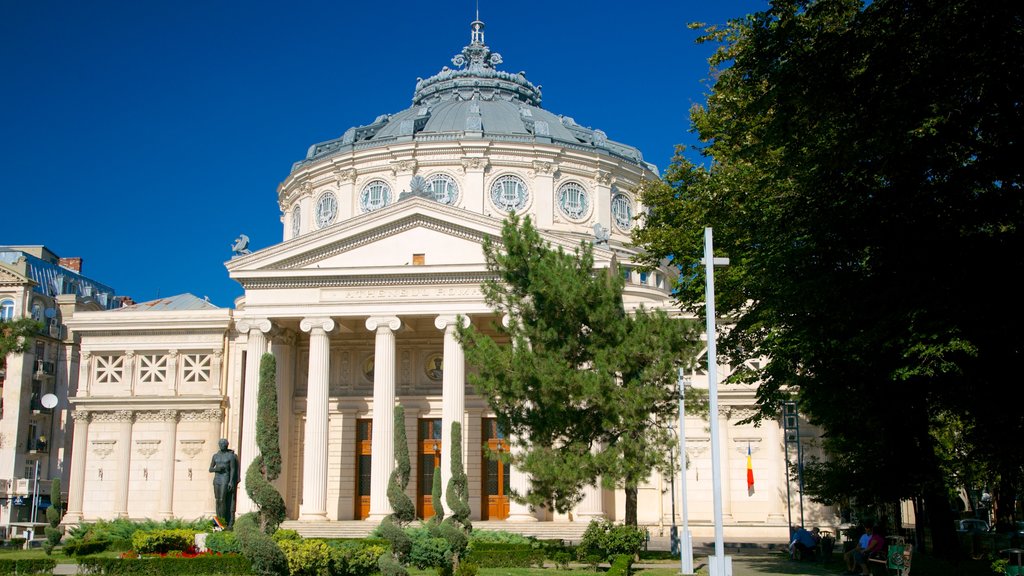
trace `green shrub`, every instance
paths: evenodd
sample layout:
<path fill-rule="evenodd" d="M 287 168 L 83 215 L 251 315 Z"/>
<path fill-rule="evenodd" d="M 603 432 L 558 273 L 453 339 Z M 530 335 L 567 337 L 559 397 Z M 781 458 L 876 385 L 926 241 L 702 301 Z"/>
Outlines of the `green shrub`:
<path fill-rule="evenodd" d="M 65 556 L 85 556 L 102 552 L 110 548 L 111 544 L 111 540 L 104 538 L 91 538 L 84 540 L 72 540 L 64 544 L 63 549 Z"/>
<path fill-rule="evenodd" d="M 577 558 L 588 563 L 594 564 L 590 558 L 595 556 L 599 558 L 598 562 L 611 558 L 619 554 L 636 555 L 643 546 L 645 539 L 645 533 L 637 527 L 613 524 L 609 519 L 591 521 L 586 530 L 577 549 Z"/>
<path fill-rule="evenodd" d="M 388 550 L 387 543 L 379 540 L 366 539 L 361 541 L 357 540 L 335 541 L 329 542 L 332 552 L 332 559 L 334 563 L 334 573 L 338 576 L 368 576 L 378 572 L 378 561 Z"/>
<path fill-rule="evenodd" d="M 619 554 L 614 556 L 610 568 L 607 573 L 607 576 L 630 576 L 633 556 L 625 554 Z"/>
<path fill-rule="evenodd" d="M 235 533 L 230 531 L 217 531 L 208 534 L 205 543 L 206 548 L 211 552 L 224 554 L 227 553 L 241 553 Z"/>
<path fill-rule="evenodd" d="M 93 556 L 79 559 L 79 572 L 90 575 L 121 576 L 193 576 L 197 574 L 208 575 L 242 575 L 251 574 L 250 563 L 241 555 L 231 554 L 229 555 L 201 555 L 193 558 L 171 557 L 153 557 L 142 560 L 111 558 Z"/>
<path fill-rule="evenodd" d="M 548 556 L 556 565 L 559 570 L 568 570 L 572 556 L 570 552 L 566 551 L 558 551 Z"/>
<path fill-rule="evenodd" d="M 189 529 L 179 528 L 181 529 L 168 529 L 148 531 L 136 531 L 132 536 L 132 550 L 141 554 L 166 553 L 172 551 L 183 551 L 194 545 L 196 532 Z"/>
<path fill-rule="evenodd" d="M 542 565 L 545 557 L 544 551 L 539 547 L 535 547 L 530 544 L 514 544 L 480 542 L 472 544 L 466 555 L 466 560 L 482 568 L 509 568 L 518 567 L 525 568 L 537 565 Z"/>
<path fill-rule="evenodd" d="M 273 540 L 280 543 L 281 541 L 288 540 L 301 540 L 301 536 L 297 531 L 288 529 L 278 529 L 272 536 Z"/>
<path fill-rule="evenodd" d="M 23 537 L 11 537 L 8 542 L 11 548 L 19 549 L 23 547 L 27 539 Z"/>
<path fill-rule="evenodd" d="M 541 541 L 516 533 L 512 532 L 485 530 L 474 530 L 470 535 L 470 548 L 479 542 L 488 542 L 497 543 L 541 545 Z M 561 540 L 556 540 L 559 544 L 561 546 Z"/>
<path fill-rule="evenodd" d="M 413 543 L 411 551 L 409 555 L 409 563 L 420 569 L 433 568 L 439 568 L 450 566 L 451 562 L 451 551 L 447 540 L 443 538 L 432 537 L 428 536 L 421 538 L 413 538 Z"/>
<path fill-rule="evenodd" d="M 259 519 L 257 513 L 252 512 L 241 515 L 236 521 L 234 528 L 239 545 L 244 555 L 251 562 L 251 569 L 253 573 L 265 576 L 277 576 L 288 573 L 288 562 L 285 555 L 271 537 L 264 533 L 258 523 Z"/>
<path fill-rule="evenodd" d="M 56 564 L 55 560 L 47 558 L 46 559 L 39 558 L 35 559 L 0 559 L 0 574 L 51 574 Z"/>
<path fill-rule="evenodd" d="M 478 567 L 475 563 L 464 561 L 460 563 L 459 567 L 453 576 L 476 576 L 478 572 Z"/>
<path fill-rule="evenodd" d="M 278 541 L 277 544 L 286 557 L 290 576 L 330 576 L 332 561 L 331 548 L 322 541 L 311 539 L 297 539 L 285 538 Z"/>

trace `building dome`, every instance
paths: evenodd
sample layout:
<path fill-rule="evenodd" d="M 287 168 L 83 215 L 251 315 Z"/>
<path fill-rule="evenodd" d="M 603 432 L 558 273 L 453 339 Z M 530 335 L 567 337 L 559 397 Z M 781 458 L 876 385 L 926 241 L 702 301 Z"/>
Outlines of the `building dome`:
<path fill-rule="evenodd" d="M 341 137 L 310 146 L 305 158 L 295 164 L 278 189 L 278 202 L 282 213 L 283 239 L 287 241 L 391 206 L 406 198 L 418 196 L 497 219 L 511 212 L 530 216 L 540 229 L 583 236 L 597 236 L 626 244 L 639 206 L 632 192 L 642 180 L 657 178 L 656 167 L 644 161 L 639 149 L 610 140 L 603 131 L 578 125 L 571 117 L 553 114 L 541 107 L 541 88 L 528 81 L 524 72 L 511 73 L 497 69 L 503 58 L 484 43 L 484 23 L 476 19 L 471 26 L 471 42 L 452 58 L 454 68 L 446 67 L 431 77 L 417 80 L 409 109 L 378 116 L 372 123 L 347 129 Z"/>
<path fill-rule="evenodd" d="M 503 62 L 501 56 L 483 43 L 483 22 L 477 20 L 472 23 L 471 43 L 451 59 L 455 68 L 444 67 L 440 72 L 426 79 L 417 79 L 411 107 L 395 113 L 379 115 L 371 124 L 348 128 L 341 137 L 312 145 L 304 159 L 295 164 L 296 168 L 336 154 L 361 148 L 380 146 L 405 140 L 426 140 L 433 141 L 471 136 L 494 139 L 506 138 L 517 141 L 553 142 L 590 149 L 644 165 L 653 171 L 653 167 L 644 163 L 640 152 L 637 148 L 609 140 L 603 131 L 580 126 L 571 116 L 556 115 L 541 108 L 541 89 L 527 80 L 525 72 L 509 73 L 495 68 Z"/>

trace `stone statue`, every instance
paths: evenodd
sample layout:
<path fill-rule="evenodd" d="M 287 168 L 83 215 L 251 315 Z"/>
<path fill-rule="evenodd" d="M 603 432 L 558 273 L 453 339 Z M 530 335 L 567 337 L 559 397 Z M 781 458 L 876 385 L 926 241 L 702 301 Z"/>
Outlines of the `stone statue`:
<path fill-rule="evenodd" d="M 248 236 L 244 234 L 240 234 L 238 238 L 236 238 L 232 246 L 233 256 L 239 256 L 249 254 L 252 252 L 248 248 L 249 240 Z"/>
<path fill-rule="evenodd" d="M 220 451 L 213 455 L 209 471 L 214 473 L 213 485 L 216 502 L 216 515 L 223 520 L 228 528 L 233 527 L 234 520 L 236 491 L 239 480 L 239 462 L 235 453 L 228 448 L 228 440 L 221 438 L 219 442 Z"/>

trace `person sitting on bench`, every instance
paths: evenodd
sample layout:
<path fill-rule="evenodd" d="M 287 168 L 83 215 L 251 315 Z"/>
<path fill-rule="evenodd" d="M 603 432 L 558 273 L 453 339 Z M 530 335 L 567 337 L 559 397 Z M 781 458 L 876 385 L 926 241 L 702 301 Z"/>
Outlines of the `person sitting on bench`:
<path fill-rule="evenodd" d="M 810 532 L 801 526 L 794 531 L 789 547 L 790 556 L 792 559 L 807 560 L 813 560 L 820 541 L 820 531 L 818 527 L 814 527 Z"/>

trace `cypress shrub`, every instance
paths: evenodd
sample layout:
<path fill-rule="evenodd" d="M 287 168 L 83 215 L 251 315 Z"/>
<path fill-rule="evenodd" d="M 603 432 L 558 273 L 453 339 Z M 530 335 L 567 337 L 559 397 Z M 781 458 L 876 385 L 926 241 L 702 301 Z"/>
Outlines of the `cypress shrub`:
<path fill-rule="evenodd" d="M 277 401 L 276 370 L 276 360 L 273 354 L 267 353 L 261 357 L 258 391 L 258 402 L 256 420 L 256 439 L 259 452 L 246 471 L 245 489 L 250 498 L 258 507 L 258 525 L 265 534 L 273 534 L 285 517 L 286 510 L 283 498 L 271 482 L 279 477 L 281 470 L 281 458 L 279 434 L 279 413 Z"/>
<path fill-rule="evenodd" d="M 288 562 L 286 556 L 272 538 L 261 530 L 258 524 L 257 513 L 253 512 L 242 515 L 235 523 L 234 530 L 239 545 L 244 555 L 250 562 L 252 573 L 262 576 L 283 576 L 288 574 Z"/>

